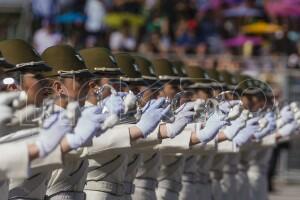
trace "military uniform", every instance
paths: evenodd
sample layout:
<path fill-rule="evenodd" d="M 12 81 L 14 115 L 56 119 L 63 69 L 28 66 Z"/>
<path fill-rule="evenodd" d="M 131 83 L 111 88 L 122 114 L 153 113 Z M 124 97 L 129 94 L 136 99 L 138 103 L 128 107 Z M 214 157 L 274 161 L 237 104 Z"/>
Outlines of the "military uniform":
<path fill-rule="evenodd" d="M 23 41 L 18 39 L 11 40 L 5 40 L 0 43 L 0 48 L 3 55 L 8 62 L 15 66 L 5 71 L 8 73 L 17 71 L 26 73 L 28 71 L 31 73 L 39 72 L 38 73 L 51 70 L 51 68 L 44 64 L 44 63 L 39 56 L 30 45 Z M 38 159 L 32 162 L 27 164 L 27 174 L 30 170 L 30 177 L 20 182 L 19 179 L 11 179 L 9 187 L 10 187 L 9 198 L 17 196 L 21 198 L 31 196 L 27 195 L 32 191 L 20 192 L 15 193 L 15 189 L 23 186 L 23 184 L 30 180 L 32 181 L 30 185 L 33 187 L 43 185 L 41 179 L 45 178 L 44 177 L 43 170 L 57 168 L 62 163 L 60 151 L 56 151 L 44 159 Z M 38 128 L 38 123 L 29 120 L 16 126 L 6 126 L 5 129 L 2 129 L 2 135 L 8 135 L 1 138 L 1 143 L 7 143 L 7 145 L 17 145 L 24 148 L 24 145 L 35 141 L 35 138 L 39 132 L 37 126 Z M 40 178 L 38 184 L 34 184 L 34 178 Z M 35 115 L 35 117 L 39 117 L 40 111 L 39 114 Z M 23 157 L 28 159 L 28 155 Z M 24 152 L 29 153 L 25 149 Z M 22 168 L 22 165 L 17 165 Z M 20 187 L 19 183 L 22 182 Z M 20 158 L 19 161 L 23 161 Z M 3 184 L 6 186 L 8 184 Z M 21 125 L 25 124 L 25 126 Z"/>
<path fill-rule="evenodd" d="M 64 158 L 64 166 L 60 169 L 54 170 L 51 175 L 48 181 L 46 194 L 48 199 L 84 199 L 85 195 L 84 196 L 83 190 L 85 182 L 86 173 L 86 169 L 88 166 L 88 161 L 85 159 L 72 154 L 72 152 L 65 155 Z M 69 46 L 65 45 L 59 45 L 50 47 L 45 50 L 42 55 L 43 60 L 50 66 L 54 69 L 46 75 L 49 77 L 55 77 L 59 76 L 63 78 L 82 76 L 87 77 L 92 77 L 88 70 L 85 66 L 83 59 L 76 53 L 74 49 Z M 55 105 L 55 110 L 57 111 L 66 110 L 59 106 Z"/>

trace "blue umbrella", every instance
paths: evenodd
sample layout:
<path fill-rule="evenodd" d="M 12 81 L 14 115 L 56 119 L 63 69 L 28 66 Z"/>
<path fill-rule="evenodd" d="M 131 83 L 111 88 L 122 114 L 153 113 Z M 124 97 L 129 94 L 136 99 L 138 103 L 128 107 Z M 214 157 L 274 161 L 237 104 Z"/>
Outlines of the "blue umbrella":
<path fill-rule="evenodd" d="M 80 22 L 84 22 L 86 18 L 86 16 L 78 12 L 69 12 L 65 13 L 56 17 L 55 20 L 56 23 L 65 24 L 70 24 Z"/>
<path fill-rule="evenodd" d="M 241 17 L 245 16 L 246 17 L 261 16 L 262 14 L 258 9 L 252 8 L 247 7 L 243 5 L 244 6 L 240 6 L 228 9 L 224 11 L 224 16 L 227 17 Z"/>

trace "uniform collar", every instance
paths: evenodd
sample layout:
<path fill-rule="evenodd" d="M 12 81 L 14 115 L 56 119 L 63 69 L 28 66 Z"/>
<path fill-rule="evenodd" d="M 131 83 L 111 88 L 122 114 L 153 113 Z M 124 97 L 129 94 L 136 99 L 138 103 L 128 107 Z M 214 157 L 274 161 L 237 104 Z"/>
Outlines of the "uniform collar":
<path fill-rule="evenodd" d="M 60 106 L 55 104 L 54 105 L 53 111 L 56 112 L 63 111 L 66 109 Z"/>
<path fill-rule="evenodd" d="M 85 101 L 85 103 L 84 107 L 88 107 L 95 106 L 95 105 L 88 101 Z"/>

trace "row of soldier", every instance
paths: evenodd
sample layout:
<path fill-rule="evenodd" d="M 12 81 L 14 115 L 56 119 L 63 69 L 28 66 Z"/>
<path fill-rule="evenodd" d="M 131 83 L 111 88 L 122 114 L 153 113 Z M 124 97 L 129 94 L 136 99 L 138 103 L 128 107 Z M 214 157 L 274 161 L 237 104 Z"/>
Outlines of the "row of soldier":
<path fill-rule="evenodd" d="M 1 151 L 0 178 L 0 200 L 12 199 L 51 200 L 70 199 L 74 200 L 127 199 L 141 200 L 166 199 L 234 200 L 267 199 L 267 181 L 266 172 L 273 147 L 280 142 L 296 136 L 300 117 L 297 103 L 287 104 L 280 109 L 275 105 L 272 90 L 266 83 L 244 75 L 230 73 L 225 71 L 205 70 L 198 66 L 186 66 L 180 62 L 172 62 L 164 58 L 150 60 L 138 54 L 120 53 L 113 54 L 107 49 L 98 47 L 81 50 L 77 53 L 72 47 L 65 45 L 50 46 L 40 56 L 27 42 L 17 39 L 0 41 L 1 65 L 0 119 L 1 129 L 0 147 Z"/>

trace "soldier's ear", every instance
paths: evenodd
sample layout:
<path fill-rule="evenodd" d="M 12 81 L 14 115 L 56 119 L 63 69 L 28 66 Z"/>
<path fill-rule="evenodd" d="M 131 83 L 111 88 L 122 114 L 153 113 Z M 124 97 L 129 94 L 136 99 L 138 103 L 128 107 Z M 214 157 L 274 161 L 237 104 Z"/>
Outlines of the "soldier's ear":
<path fill-rule="evenodd" d="M 90 80 L 92 81 L 89 81 L 88 85 L 89 89 L 95 89 L 97 86 L 96 82 L 94 80 Z"/>
<path fill-rule="evenodd" d="M 64 92 L 63 86 L 61 82 L 57 80 L 56 79 L 53 83 L 52 88 L 53 86 L 53 91 L 55 92 L 56 96 L 61 96 Z"/>

